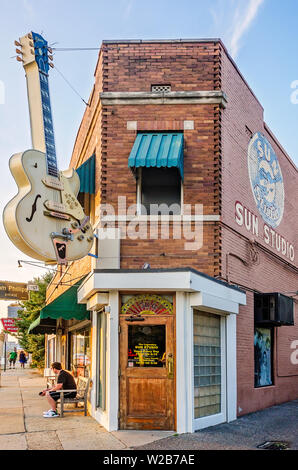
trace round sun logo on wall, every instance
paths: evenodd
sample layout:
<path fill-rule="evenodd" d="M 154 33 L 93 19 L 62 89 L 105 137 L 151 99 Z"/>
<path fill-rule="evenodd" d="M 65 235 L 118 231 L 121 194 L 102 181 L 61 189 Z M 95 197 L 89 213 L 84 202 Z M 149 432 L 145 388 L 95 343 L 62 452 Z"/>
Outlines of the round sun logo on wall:
<path fill-rule="evenodd" d="M 248 149 L 248 167 L 251 186 L 254 197 L 258 210 L 265 222 L 273 228 L 278 226 L 282 220 L 284 208 L 284 188 L 283 179 L 279 163 L 276 155 L 271 145 L 262 133 L 258 132 L 251 139 Z"/>

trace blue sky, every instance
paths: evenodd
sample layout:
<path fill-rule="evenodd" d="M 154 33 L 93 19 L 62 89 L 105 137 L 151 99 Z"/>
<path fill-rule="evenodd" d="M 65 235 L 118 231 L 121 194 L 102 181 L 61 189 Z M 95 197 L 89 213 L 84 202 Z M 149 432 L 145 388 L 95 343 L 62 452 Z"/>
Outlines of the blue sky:
<path fill-rule="evenodd" d="M 19 0 L 15 2 L 2 2 L 0 24 L 0 154 L 2 163 L 0 179 L 0 207 L 1 213 L 6 202 L 16 194 L 16 187 L 8 168 L 8 159 L 14 153 L 31 147 L 25 78 L 22 65 L 10 57 L 15 55 L 14 40 L 32 30 L 43 34 L 49 43 L 57 42 L 56 47 L 99 47 L 103 39 L 131 39 L 222 38 L 241 71 L 265 109 L 265 120 L 293 160 L 298 164 L 298 141 L 297 137 L 298 105 L 291 102 L 291 83 L 298 80 L 297 35 L 298 1 L 294 0 L 206 0 L 115 0 Z M 61 169 L 67 168 L 76 134 L 85 106 L 54 69 L 50 77 L 50 83 L 58 160 Z M 97 51 L 82 52 L 57 52 L 53 62 L 84 98 L 88 99 L 93 83 L 93 74 L 97 59 Z M 8 240 L 1 223 L 0 231 L 1 253 L 0 279 L 20 280 L 25 281 L 44 271 L 40 269 L 17 269 L 17 259 L 26 257 L 16 249 Z M 1 103 L 1 91 L 4 85 L 4 99 Z"/>

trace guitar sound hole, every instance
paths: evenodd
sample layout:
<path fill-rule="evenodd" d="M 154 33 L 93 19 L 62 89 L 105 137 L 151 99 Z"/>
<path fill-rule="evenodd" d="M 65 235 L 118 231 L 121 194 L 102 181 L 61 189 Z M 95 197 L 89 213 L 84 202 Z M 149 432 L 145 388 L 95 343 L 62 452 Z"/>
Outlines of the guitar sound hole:
<path fill-rule="evenodd" d="M 37 209 L 37 202 L 38 198 L 41 198 L 41 196 L 42 195 L 38 194 L 35 199 L 33 205 L 32 204 L 31 214 L 29 218 L 27 217 L 26 216 L 26 221 L 29 222 L 31 222 L 35 213 Z"/>

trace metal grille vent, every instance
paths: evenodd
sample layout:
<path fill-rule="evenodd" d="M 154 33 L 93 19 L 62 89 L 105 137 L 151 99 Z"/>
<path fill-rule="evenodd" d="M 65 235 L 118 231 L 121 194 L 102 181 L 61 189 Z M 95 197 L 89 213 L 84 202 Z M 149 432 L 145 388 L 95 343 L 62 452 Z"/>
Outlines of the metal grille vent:
<path fill-rule="evenodd" d="M 171 85 L 151 85 L 151 92 L 159 93 L 161 92 L 166 93 L 171 92 Z"/>

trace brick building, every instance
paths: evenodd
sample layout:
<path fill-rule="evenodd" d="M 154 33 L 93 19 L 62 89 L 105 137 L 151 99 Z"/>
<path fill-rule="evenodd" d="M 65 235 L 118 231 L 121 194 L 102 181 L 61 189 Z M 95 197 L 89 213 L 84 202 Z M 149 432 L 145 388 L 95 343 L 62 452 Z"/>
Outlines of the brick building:
<path fill-rule="evenodd" d="M 94 190 L 87 185 L 81 189 L 80 197 L 98 235 L 91 255 L 68 266 L 65 272 L 58 275 L 48 290 L 48 308 L 52 308 L 51 321 L 57 319 L 57 334 L 48 335 L 48 361 L 61 359 L 65 367 L 90 376 L 93 381 L 89 403 L 92 415 L 108 429 L 175 429 L 179 432 L 187 432 L 221 422 L 230 421 L 243 414 L 297 398 L 298 370 L 294 358 L 298 335 L 294 296 L 297 291 L 297 210 L 297 169 L 264 121 L 262 107 L 220 40 L 134 40 L 130 41 L 103 41 L 96 68 L 94 86 L 78 132 L 70 165 L 95 182 Z M 79 304 L 86 309 L 82 316 L 59 314 L 63 299 L 71 284 Z M 165 203 L 164 207 L 146 217 L 144 212 L 150 205 Z M 171 205 L 170 215 L 162 211 Z"/>

